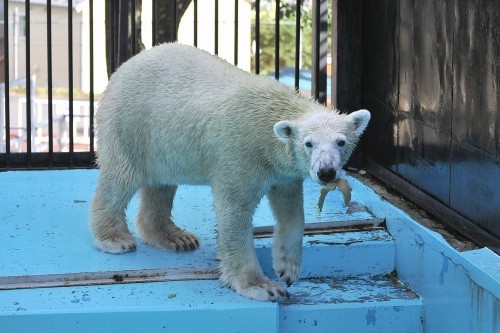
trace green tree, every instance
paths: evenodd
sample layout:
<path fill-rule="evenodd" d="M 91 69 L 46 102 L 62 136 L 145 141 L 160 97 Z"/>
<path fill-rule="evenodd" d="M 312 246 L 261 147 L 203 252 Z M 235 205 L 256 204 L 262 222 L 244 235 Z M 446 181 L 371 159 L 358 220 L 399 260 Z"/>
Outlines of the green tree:
<path fill-rule="evenodd" d="M 285 67 L 295 67 L 296 27 L 296 17 L 297 1 L 280 0 L 280 15 L 279 58 L 280 68 Z M 265 74 L 271 73 L 275 71 L 275 6 L 274 8 L 275 1 L 269 1 L 261 0 L 260 23 L 260 73 Z M 300 52 L 301 56 L 300 69 L 311 69 L 312 65 L 312 13 L 309 6 L 304 5 L 304 0 L 300 0 L 300 29 L 301 33 L 300 40 Z M 328 25 L 331 26 L 331 6 L 328 7 Z M 255 16 L 253 20 L 252 39 L 255 42 Z M 255 71 L 255 53 L 252 56 L 252 71 Z M 328 38 L 328 44 L 331 45 L 331 38 Z"/>
<path fill-rule="evenodd" d="M 279 48 L 279 67 L 295 67 L 296 33 L 296 2 L 280 1 L 280 15 L 279 19 L 280 23 Z M 270 6 L 261 6 L 260 19 L 260 73 L 265 74 L 275 72 L 275 9 L 266 9 Z M 307 69 L 311 68 L 312 35 L 311 15 L 310 11 L 302 6 L 301 10 L 300 31 L 301 35 L 300 52 L 301 56 L 300 67 Z M 255 23 L 255 16 L 253 20 L 252 39 L 255 42 L 256 34 Z M 255 53 L 252 56 L 252 71 L 255 71 Z"/>

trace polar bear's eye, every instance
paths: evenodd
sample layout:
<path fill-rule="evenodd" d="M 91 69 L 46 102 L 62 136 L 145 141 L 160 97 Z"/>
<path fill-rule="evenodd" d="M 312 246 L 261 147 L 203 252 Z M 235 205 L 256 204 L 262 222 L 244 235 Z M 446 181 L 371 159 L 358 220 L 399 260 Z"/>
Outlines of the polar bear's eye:
<path fill-rule="evenodd" d="M 314 145 L 309 141 L 307 141 L 305 144 L 306 147 L 310 148 Z"/>
<path fill-rule="evenodd" d="M 346 143 L 345 140 L 338 140 L 337 143 L 338 146 L 341 147 L 345 146 Z"/>

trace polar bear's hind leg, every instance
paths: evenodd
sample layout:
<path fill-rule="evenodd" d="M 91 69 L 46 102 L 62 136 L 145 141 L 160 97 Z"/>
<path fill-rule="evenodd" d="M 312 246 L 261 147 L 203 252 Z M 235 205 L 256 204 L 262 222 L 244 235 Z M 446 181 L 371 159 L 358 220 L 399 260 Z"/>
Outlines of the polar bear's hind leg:
<path fill-rule="evenodd" d="M 171 213 L 174 197 L 176 192 L 177 186 L 173 185 L 145 185 L 140 190 L 141 203 L 137 218 L 137 230 L 139 235 L 143 242 L 152 246 L 178 252 L 195 250 L 199 245 L 199 241 L 196 236 L 176 226 L 171 217 Z"/>

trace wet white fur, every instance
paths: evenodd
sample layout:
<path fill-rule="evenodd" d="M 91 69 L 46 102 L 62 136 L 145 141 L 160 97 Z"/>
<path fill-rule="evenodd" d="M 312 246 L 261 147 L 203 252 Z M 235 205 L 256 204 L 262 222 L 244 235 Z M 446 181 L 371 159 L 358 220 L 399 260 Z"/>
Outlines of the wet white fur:
<path fill-rule="evenodd" d="M 263 195 L 268 196 L 276 222 L 273 250 L 273 267 L 282 280 L 290 284 L 299 278 L 304 222 L 302 180 L 310 174 L 314 179 L 320 165 L 329 165 L 340 171 L 370 119 L 369 111 L 359 111 L 348 115 L 329 110 L 269 78 L 249 74 L 203 51 L 179 44 L 163 44 L 136 56 L 121 66 L 111 78 L 96 115 L 100 175 L 91 211 L 91 227 L 97 247 L 106 252 L 119 253 L 134 250 L 136 244 L 127 227 L 125 209 L 134 193 L 140 189 L 141 204 L 137 218 L 137 231 L 142 240 L 150 245 L 177 251 L 193 250 L 199 245 L 197 237 L 176 227 L 171 217 L 171 210 L 177 184 L 211 185 L 218 224 L 218 255 L 220 259 L 221 280 L 244 296 L 259 300 L 274 300 L 287 296 L 287 291 L 281 284 L 264 276 L 255 255 L 252 231 L 252 216 Z M 347 143 L 343 148 L 334 144 L 341 138 Z M 312 149 L 305 146 L 305 141 L 312 141 Z"/>

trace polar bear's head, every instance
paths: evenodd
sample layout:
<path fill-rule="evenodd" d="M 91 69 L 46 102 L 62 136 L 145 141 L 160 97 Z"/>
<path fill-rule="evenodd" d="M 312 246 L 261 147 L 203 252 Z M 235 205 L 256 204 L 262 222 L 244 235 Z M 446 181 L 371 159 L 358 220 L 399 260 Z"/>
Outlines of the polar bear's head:
<path fill-rule="evenodd" d="M 277 122 L 274 126 L 274 133 L 281 141 L 291 145 L 299 168 L 305 173 L 309 173 L 313 180 L 322 185 L 338 179 L 341 174 L 342 168 L 349 158 L 370 119 L 370 113 L 366 110 L 360 110 L 349 114 L 340 114 L 335 111 L 326 111 L 310 113 L 299 119 L 290 121 L 286 120 Z"/>

